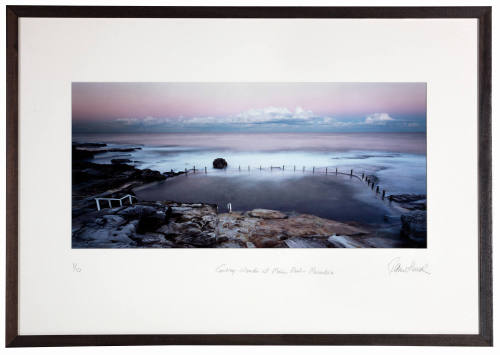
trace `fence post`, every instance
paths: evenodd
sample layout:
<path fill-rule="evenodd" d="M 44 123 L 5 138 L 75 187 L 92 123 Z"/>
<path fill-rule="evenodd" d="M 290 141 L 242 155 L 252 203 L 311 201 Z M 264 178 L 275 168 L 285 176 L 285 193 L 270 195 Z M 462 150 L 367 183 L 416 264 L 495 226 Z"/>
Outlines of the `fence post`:
<path fill-rule="evenodd" d="M 196 173 L 196 170 L 194 165 L 193 168 L 193 172 Z"/>
<path fill-rule="evenodd" d="M 108 200 L 109 208 L 112 208 L 112 205 L 111 200 Z"/>
<path fill-rule="evenodd" d="M 132 196 L 131 195 L 127 196 L 129 197 L 129 201 L 131 205 L 132 203 Z"/>
<path fill-rule="evenodd" d="M 262 170 L 262 166 L 261 167 L 260 165 L 259 170 Z"/>
<path fill-rule="evenodd" d="M 336 166 L 335 172 L 337 176 L 338 174 L 338 168 Z"/>
<path fill-rule="evenodd" d="M 313 167 L 313 175 L 315 172 L 315 167 Z"/>
<path fill-rule="evenodd" d="M 187 168 L 185 168 L 185 173 L 187 176 Z"/>
<path fill-rule="evenodd" d="M 283 172 L 285 169 L 285 165 L 283 165 Z"/>
<path fill-rule="evenodd" d="M 385 197 L 385 193 L 386 193 L 384 189 L 382 192 L 382 199 L 383 201 Z"/>
<path fill-rule="evenodd" d="M 351 169 L 350 171 L 350 175 L 352 178 L 353 173 L 353 169 Z"/>
<path fill-rule="evenodd" d="M 362 180 L 364 180 L 364 173 L 362 173 Z"/>
<path fill-rule="evenodd" d="M 207 167 L 205 167 L 204 170 L 205 170 L 205 174 L 207 174 Z"/>
<path fill-rule="evenodd" d="M 240 171 L 241 171 L 241 167 L 240 164 L 238 168 L 239 170 Z"/>
<path fill-rule="evenodd" d="M 296 170 L 296 166 L 294 164 L 294 173 Z"/>
<path fill-rule="evenodd" d="M 376 191 L 377 195 L 379 192 L 379 187 L 377 184 Z"/>
<path fill-rule="evenodd" d="M 371 187 L 372 191 L 374 188 L 374 182 L 372 182 Z"/>
<path fill-rule="evenodd" d="M 250 166 L 248 166 L 248 171 L 250 171 Z"/>
<path fill-rule="evenodd" d="M 100 209 L 100 203 L 98 198 L 95 198 L 97 206 L 97 210 L 100 211 L 101 207 Z"/>
<path fill-rule="evenodd" d="M 120 204 L 120 208 L 121 207 L 123 206 L 122 199 L 119 200 Z"/>
<path fill-rule="evenodd" d="M 325 173 L 327 176 L 328 172 L 328 168 L 326 167 Z"/>
<path fill-rule="evenodd" d="M 303 170 L 302 168 L 303 174 L 305 171 L 305 166 L 303 166 Z"/>

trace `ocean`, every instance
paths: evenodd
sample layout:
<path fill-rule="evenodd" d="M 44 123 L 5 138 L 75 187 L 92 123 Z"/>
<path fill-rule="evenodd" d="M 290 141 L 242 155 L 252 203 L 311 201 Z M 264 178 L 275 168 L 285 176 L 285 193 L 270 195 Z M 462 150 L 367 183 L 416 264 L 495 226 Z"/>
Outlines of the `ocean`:
<path fill-rule="evenodd" d="M 394 195 L 407 193 L 426 194 L 426 133 L 249 133 L 161 133 L 159 134 L 73 134 L 73 142 L 94 142 L 105 143 L 113 148 L 142 147 L 135 152 L 113 152 L 97 155 L 93 162 L 98 163 L 109 163 L 115 158 L 130 159 L 137 168 L 143 169 L 148 168 L 162 172 L 192 169 L 207 170 L 210 174 L 222 174 L 211 167 L 213 160 L 219 157 L 224 158 L 228 163 L 228 168 L 223 174 L 250 172 L 253 177 L 262 179 L 262 171 L 270 171 L 270 167 L 281 167 L 287 173 L 294 172 L 323 172 L 327 169 L 348 172 L 352 169 L 356 175 L 368 174 L 376 177 L 378 184 Z M 275 168 L 273 178 L 277 176 Z"/>

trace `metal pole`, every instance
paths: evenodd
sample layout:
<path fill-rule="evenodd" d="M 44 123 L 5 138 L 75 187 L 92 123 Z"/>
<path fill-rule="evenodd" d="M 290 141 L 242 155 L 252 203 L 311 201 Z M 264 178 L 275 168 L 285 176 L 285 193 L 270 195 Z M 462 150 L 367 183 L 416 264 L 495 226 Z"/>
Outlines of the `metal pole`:
<path fill-rule="evenodd" d="M 132 203 L 132 197 L 133 196 L 129 195 L 129 201 L 131 205 Z"/>
<path fill-rule="evenodd" d="M 353 170 L 351 168 L 350 173 L 351 178 L 353 174 Z"/>
<path fill-rule="evenodd" d="M 205 174 L 207 174 L 207 167 L 205 167 L 204 170 L 205 170 Z"/>
<path fill-rule="evenodd" d="M 328 173 L 328 168 L 326 168 L 326 176 Z"/>
<path fill-rule="evenodd" d="M 384 200 L 386 191 L 384 190 L 383 189 L 382 196 L 382 200 Z"/>
<path fill-rule="evenodd" d="M 315 172 L 315 167 L 313 167 L 313 175 Z"/>
<path fill-rule="evenodd" d="M 187 168 L 185 168 L 185 173 L 187 176 Z"/>
<path fill-rule="evenodd" d="M 97 209 L 99 212 L 101 208 L 100 207 L 100 203 L 98 198 L 94 199 L 96 200 L 97 208 Z"/>
<path fill-rule="evenodd" d="M 112 205 L 111 200 L 108 199 L 109 208 L 112 208 Z"/>
<path fill-rule="evenodd" d="M 283 172 L 285 170 L 285 166 L 283 164 L 283 170 L 282 168 Z"/>
<path fill-rule="evenodd" d="M 250 166 L 248 166 L 248 171 L 250 171 Z"/>
<path fill-rule="evenodd" d="M 294 164 L 294 173 L 296 170 L 296 166 Z"/>

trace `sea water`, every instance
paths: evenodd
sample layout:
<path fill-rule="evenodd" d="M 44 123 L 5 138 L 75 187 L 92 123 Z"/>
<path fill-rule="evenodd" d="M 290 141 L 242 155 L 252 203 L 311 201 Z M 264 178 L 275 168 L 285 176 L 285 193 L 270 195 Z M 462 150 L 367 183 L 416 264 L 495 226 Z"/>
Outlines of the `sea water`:
<path fill-rule="evenodd" d="M 227 177 L 229 173 L 236 178 L 243 171 L 250 173 L 245 180 L 265 181 L 262 177 L 277 180 L 277 167 L 285 172 L 326 173 L 327 168 L 332 174 L 335 170 L 350 173 L 351 168 L 356 175 L 373 175 L 378 186 L 391 194 L 400 194 L 407 193 L 426 194 L 426 133 L 255 133 L 251 134 L 237 133 L 163 133 L 158 134 L 74 134 L 73 142 L 95 142 L 106 143 L 111 148 L 141 147 L 133 152 L 112 152 L 96 155 L 92 162 L 109 164 L 115 158 L 130 159 L 136 168 L 157 170 L 161 172 L 191 170 L 194 166 L 199 172 L 206 169 L 211 176 Z M 222 172 L 212 168 L 213 159 L 221 157 L 228 161 L 228 168 Z M 263 170 L 275 175 L 262 175 Z M 290 176 L 286 174 L 280 176 Z"/>

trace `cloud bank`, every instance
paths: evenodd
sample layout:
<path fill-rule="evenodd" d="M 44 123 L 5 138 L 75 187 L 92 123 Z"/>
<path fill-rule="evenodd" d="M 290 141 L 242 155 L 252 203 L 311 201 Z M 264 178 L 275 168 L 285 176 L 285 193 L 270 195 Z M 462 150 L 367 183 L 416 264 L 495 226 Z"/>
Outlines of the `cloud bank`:
<path fill-rule="evenodd" d="M 204 131 L 228 131 L 241 130 L 268 131 L 272 132 L 281 131 L 323 131 L 327 132 L 338 131 L 371 131 L 396 130 L 416 131 L 425 127 L 425 116 L 423 120 L 414 119 L 396 118 L 385 112 L 372 113 L 361 117 L 336 117 L 329 115 L 322 115 L 316 114 L 312 111 L 299 106 L 292 110 L 285 107 L 270 106 L 263 108 L 254 108 L 238 113 L 224 116 L 164 117 L 155 117 L 149 116 L 140 118 L 134 117 L 117 118 L 107 125 L 107 130 L 126 132 L 141 131 L 157 132 Z"/>

